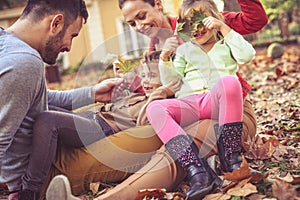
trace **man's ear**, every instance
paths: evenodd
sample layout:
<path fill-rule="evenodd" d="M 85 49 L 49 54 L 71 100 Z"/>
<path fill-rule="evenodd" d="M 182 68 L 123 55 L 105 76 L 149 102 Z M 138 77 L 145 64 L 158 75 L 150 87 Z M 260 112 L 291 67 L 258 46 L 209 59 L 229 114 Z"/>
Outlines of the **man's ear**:
<path fill-rule="evenodd" d="M 162 2 L 161 0 L 155 0 L 155 7 L 156 5 L 159 10 L 163 11 L 163 7 Z"/>
<path fill-rule="evenodd" d="M 60 32 L 63 29 L 64 25 L 64 16 L 62 14 L 59 14 L 55 15 L 52 19 L 51 23 L 50 27 L 51 25 L 50 29 L 52 34 L 56 34 Z"/>

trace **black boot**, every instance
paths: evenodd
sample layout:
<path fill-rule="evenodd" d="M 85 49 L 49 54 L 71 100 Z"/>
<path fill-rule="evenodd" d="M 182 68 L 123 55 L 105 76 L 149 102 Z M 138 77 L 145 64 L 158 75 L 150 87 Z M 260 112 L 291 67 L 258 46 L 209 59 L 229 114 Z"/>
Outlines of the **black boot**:
<path fill-rule="evenodd" d="M 18 200 L 39 200 L 39 194 L 38 192 L 34 192 L 30 190 L 24 189 L 25 190 L 20 190 L 18 193 Z"/>
<path fill-rule="evenodd" d="M 198 158 L 198 148 L 190 137 L 186 135 L 178 135 L 166 143 L 166 148 L 174 160 L 177 160 L 187 173 L 187 177 L 190 184 L 190 190 L 186 193 L 187 197 L 191 200 L 197 200 L 202 199 L 205 195 L 214 191 L 214 190 L 222 185 L 222 181 L 214 172 L 209 166 L 207 162 L 204 158 Z"/>
<path fill-rule="evenodd" d="M 228 123 L 221 126 L 215 125 L 214 127 L 216 135 L 217 140 L 218 152 L 220 162 L 222 170 L 225 172 L 231 172 L 235 169 L 236 169 L 240 168 L 242 161 L 241 152 L 242 154 L 242 122 L 235 122 L 233 123 Z"/>

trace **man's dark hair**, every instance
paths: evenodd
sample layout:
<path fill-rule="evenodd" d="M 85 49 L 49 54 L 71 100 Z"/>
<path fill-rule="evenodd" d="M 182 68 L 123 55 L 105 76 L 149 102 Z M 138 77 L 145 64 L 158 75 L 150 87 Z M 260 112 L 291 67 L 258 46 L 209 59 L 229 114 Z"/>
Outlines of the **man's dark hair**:
<path fill-rule="evenodd" d="M 119 8 L 122 9 L 124 3 L 128 1 L 135 1 L 133 0 L 121 0 L 117 1 L 119 2 Z M 155 0 L 141 0 L 143 1 L 147 3 L 148 3 L 154 7 L 155 5 Z"/>
<path fill-rule="evenodd" d="M 66 27 L 76 20 L 78 16 L 81 16 L 84 20 L 85 24 L 88 17 L 88 14 L 86 6 L 84 0 L 28 0 L 28 2 L 20 18 L 24 18 L 28 16 L 35 22 L 38 22 L 46 17 L 46 16 L 60 13 L 64 15 L 65 21 L 65 25 Z"/>

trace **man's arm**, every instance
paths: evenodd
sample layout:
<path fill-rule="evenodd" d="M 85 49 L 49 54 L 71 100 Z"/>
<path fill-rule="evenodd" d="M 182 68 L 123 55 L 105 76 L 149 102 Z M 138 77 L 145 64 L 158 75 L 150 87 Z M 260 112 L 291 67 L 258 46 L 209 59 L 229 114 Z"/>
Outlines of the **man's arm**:
<path fill-rule="evenodd" d="M 92 87 L 86 87 L 82 88 L 71 90 L 64 91 L 48 90 L 48 105 L 50 105 L 62 108 L 69 110 L 71 110 L 87 105 L 91 104 L 95 102 L 93 97 L 92 94 Z"/>
<path fill-rule="evenodd" d="M 16 63 L 12 56 L 7 58 L 8 61 L 3 60 L 3 66 L 8 66 L 5 68 L 1 68 L 0 73 L 0 89 L 2 87 L 0 99 L 0 162 L 2 161 L 2 157 L 12 141 L 12 138 L 16 136 L 18 129 L 22 130 L 22 134 L 26 134 L 30 135 L 34 120 L 39 113 L 47 109 L 46 104 L 45 86 L 43 76 L 44 72 L 43 67 L 43 63 L 29 55 L 23 52 L 22 56 L 23 62 Z M 15 54 L 14 57 L 19 56 Z"/>
<path fill-rule="evenodd" d="M 268 18 L 264 9 L 262 5 L 259 0 L 238 0 L 239 4 L 241 8 L 241 12 L 229 12 L 225 11 L 223 12 L 222 13 L 225 18 L 225 23 L 237 32 L 244 35 L 254 33 L 260 30 L 267 24 L 268 20 Z"/>
<path fill-rule="evenodd" d="M 48 90 L 48 104 L 51 105 L 69 110 L 71 110 L 84 106 L 97 102 L 107 102 L 111 100 L 112 92 L 114 91 L 114 87 L 119 84 L 124 79 L 118 78 L 111 78 L 103 81 L 91 87 L 85 87 L 72 90 L 62 91 L 58 91 Z"/>

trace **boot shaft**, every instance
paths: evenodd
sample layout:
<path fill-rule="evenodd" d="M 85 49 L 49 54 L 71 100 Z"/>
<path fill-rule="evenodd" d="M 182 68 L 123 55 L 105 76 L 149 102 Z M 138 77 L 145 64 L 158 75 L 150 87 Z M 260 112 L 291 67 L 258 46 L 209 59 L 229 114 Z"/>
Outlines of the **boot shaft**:
<path fill-rule="evenodd" d="M 239 168 L 242 161 L 241 152 L 242 154 L 242 122 L 237 122 L 233 123 L 228 123 L 221 126 L 215 125 L 214 127 L 217 140 L 218 152 L 220 163 L 223 171 L 226 172 L 230 172 L 234 170 L 235 169 Z"/>
<path fill-rule="evenodd" d="M 198 149 L 192 139 L 187 135 L 177 135 L 169 141 L 165 145 L 172 158 L 176 161 L 178 161 L 181 166 L 186 170 L 189 165 L 195 165 L 199 167 L 201 167 L 202 166 L 200 162 Z"/>
<path fill-rule="evenodd" d="M 209 166 L 205 158 L 199 157 L 199 151 L 196 145 L 191 138 L 187 135 L 178 135 L 170 140 L 170 141 L 166 143 L 166 148 L 169 152 L 171 156 L 174 160 L 178 161 L 181 166 L 183 167 L 187 174 L 187 179 L 190 185 L 190 190 L 186 194 L 188 198 L 193 200 L 196 199 L 201 199 L 207 194 L 213 192 L 216 188 L 220 187 L 222 183 L 221 179 L 217 176 Z"/>
<path fill-rule="evenodd" d="M 214 126 L 218 145 L 222 145 L 225 151 L 225 156 L 227 159 L 230 154 L 238 152 L 239 154 L 242 150 L 242 130 L 243 125 L 242 122 L 233 122 L 235 123 L 230 123 L 221 125 L 220 127 L 217 125 Z"/>

